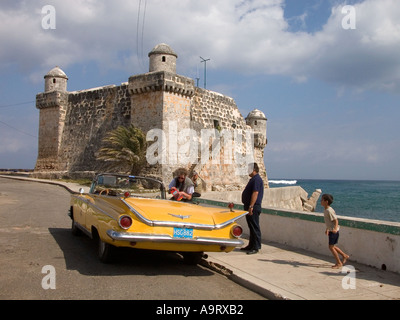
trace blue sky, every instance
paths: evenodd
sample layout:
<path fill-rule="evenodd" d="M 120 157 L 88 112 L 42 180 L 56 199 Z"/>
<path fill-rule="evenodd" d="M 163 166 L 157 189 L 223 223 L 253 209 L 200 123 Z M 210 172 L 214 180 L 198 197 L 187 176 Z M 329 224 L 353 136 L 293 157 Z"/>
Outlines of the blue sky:
<path fill-rule="evenodd" d="M 270 178 L 300 179 L 304 178 L 327 179 L 385 179 L 400 180 L 400 134 L 398 122 L 400 118 L 400 0 L 386 0 L 343 1 L 335 0 L 202 0 L 143 0 L 131 1 L 115 0 L 45 0 L 1 0 L 0 8 L 0 168 L 34 168 L 36 160 L 39 112 L 35 107 L 35 95 L 44 90 L 44 75 L 57 64 L 69 77 L 68 90 L 72 91 L 125 82 L 133 75 L 148 72 L 148 52 L 158 43 L 167 42 L 178 54 L 178 73 L 192 78 L 201 77 L 199 86 L 203 86 L 203 68 L 199 56 L 212 59 L 207 64 L 207 89 L 225 94 L 234 98 L 243 116 L 255 108 L 262 110 L 268 118 L 268 144 L 265 150 L 265 164 Z M 46 16 L 40 11 L 46 5 L 52 5 L 56 11 L 56 29 L 42 29 L 42 19 Z M 349 22 L 354 17 L 355 29 L 343 28 L 343 21 Z M 348 4 L 354 9 L 355 16 L 341 10 Z"/>

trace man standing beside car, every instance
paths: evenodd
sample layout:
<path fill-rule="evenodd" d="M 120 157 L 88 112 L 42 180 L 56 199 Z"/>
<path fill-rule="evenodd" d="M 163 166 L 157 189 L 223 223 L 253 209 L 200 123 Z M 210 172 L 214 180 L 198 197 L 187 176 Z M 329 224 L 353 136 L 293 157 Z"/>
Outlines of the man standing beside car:
<path fill-rule="evenodd" d="M 248 251 L 247 254 L 256 254 L 261 248 L 261 233 L 259 221 L 259 217 L 261 213 L 261 206 L 264 193 L 264 184 L 262 179 L 259 174 L 259 168 L 257 163 L 249 163 L 249 175 L 251 178 L 247 185 L 242 193 L 242 202 L 244 205 L 244 210 L 248 211 L 246 218 L 247 223 L 250 231 L 250 237 L 249 242 L 247 246 L 240 249 L 243 250 Z"/>

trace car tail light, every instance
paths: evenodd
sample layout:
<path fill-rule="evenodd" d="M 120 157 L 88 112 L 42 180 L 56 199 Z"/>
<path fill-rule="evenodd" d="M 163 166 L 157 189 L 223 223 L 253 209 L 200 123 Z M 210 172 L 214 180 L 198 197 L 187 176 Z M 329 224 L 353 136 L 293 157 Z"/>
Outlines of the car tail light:
<path fill-rule="evenodd" d="M 231 230 L 231 234 L 235 237 L 238 238 L 242 235 L 243 231 L 242 227 L 238 225 L 234 225 L 236 226 L 233 226 Z"/>
<path fill-rule="evenodd" d="M 121 216 L 119 220 L 119 223 L 120 227 L 126 230 L 130 228 L 132 224 L 132 220 L 131 217 L 127 216 Z"/>

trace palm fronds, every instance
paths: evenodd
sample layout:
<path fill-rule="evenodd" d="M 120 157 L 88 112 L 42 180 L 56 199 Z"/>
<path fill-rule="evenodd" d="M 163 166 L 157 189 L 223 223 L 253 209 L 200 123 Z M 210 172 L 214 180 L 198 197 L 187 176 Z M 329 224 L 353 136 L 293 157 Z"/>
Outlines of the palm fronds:
<path fill-rule="evenodd" d="M 145 164 L 146 158 L 146 152 L 147 148 L 146 137 L 142 130 L 132 125 L 128 127 L 120 126 L 116 129 L 112 131 L 103 139 L 104 147 L 100 149 L 97 158 L 98 160 L 102 160 L 109 163 L 111 168 L 130 167 L 131 174 L 138 174 Z"/>

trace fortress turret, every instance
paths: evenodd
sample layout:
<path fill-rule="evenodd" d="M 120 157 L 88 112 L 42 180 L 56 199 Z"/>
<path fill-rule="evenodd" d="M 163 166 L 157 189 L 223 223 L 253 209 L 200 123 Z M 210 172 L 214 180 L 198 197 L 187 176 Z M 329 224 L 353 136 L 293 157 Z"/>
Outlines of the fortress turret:
<path fill-rule="evenodd" d="M 254 133 L 254 141 L 255 147 L 263 149 L 266 147 L 267 143 L 267 119 L 265 115 L 262 111 L 256 109 L 252 111 L 251 111 L 247 117 L 246 120 L 247 125 L 248 125 L 253 129 Z"/>
<path fill-rule="evenodd" d="M 35 169 L 37 171 L 55 171 L 60 170 L 61 166 L 59 161 L 60 149 L 62 141 L 64 127 L 68 100 L 67 84 L 68 78 L 66 74 L 57 66 L 51 70 L 44 76 L 45 82 L 45 92 L 39 93 L 36 97 L 36 107 L 40 110 L 39 119 L 39 134 L 38 157 Z"/>
<path fill-rule="evenodd" d="M 51 70 L 44 76 L 45 82 L 45 92 L 57 91 L 61 91 L 66 92 L 67 90 L 67 84 L 68 78 L 64 71 L 62 70 L 57 66 Z"/>
<path fill-rule="evenodd" d="M 176 64 L 178 56 L 169 45 L 163 43 L 157 45 L 148 55 L 150 59 L 150 63 L 149 72 L 156 72 L 163 71 L 170 72 L 176 74 Z"/>
<path fill-rule="evenodd" d="M 261 110 L 255 109 L 249 113 L 246 119 L 246 124 L 251 127 L 254 133 L 254 160 L 258 163 L 260 170 L 260 175 L 263 179 L 266 188 L 270 187 L 269 186 L 267 174 L 264 162 L 264 150 L 267 144 L 267 119 L 265 115 Z"/>

